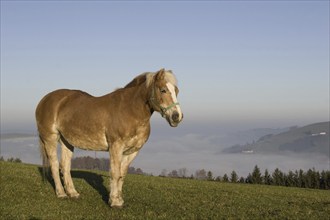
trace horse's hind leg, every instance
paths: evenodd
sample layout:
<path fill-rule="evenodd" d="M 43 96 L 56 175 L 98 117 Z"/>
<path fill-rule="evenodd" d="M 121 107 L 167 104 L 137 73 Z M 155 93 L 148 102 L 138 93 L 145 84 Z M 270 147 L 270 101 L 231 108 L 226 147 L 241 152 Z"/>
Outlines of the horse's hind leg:
<path fill-rule="evenodd" d="M 70 145 L 67 143 L 68 144 L 64 144 L 65 140 L 62 139 L 61 142 L 61 149 L 62 153 L 61 160 L 61 171 L 63 175 L 64 183 L 65 188 L 66 192 L 70 197 L 77 198 L 79 197 L 79 193 L 76 190 L 74 186 L 70 172 L 71 165 L 71 161 L 73 153 L 74 148 Z"/>
<path fill-rule="evenodd" d="M 42 138 L 41 134 L 40 137 L 42 140 L 44 149 L 47 155 L 51 169 L 53 180 L 54 178 L 55 188 L 56 194 L 58 198 L 62 198 L 67 196 L 65 192 L 60 179 L 59 170 L 59 164 L 57 156 L 57 148 L 58 136 L 57 134 L 53 134 L 46 137 L 48 139 Z"/>

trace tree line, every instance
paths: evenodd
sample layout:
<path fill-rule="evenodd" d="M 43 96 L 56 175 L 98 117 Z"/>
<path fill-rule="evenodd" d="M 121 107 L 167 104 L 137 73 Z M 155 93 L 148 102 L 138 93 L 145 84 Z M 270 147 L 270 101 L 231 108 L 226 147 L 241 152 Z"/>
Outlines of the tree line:
<path fill-rule="evenodd" d="M 262 173 L 257 165 L 256 165 L 251 173 L 248 174 L 247 177 L 239 177 L 236 171 L 232 171 L 230 175 L 225 174 L 221 176 L 214 177 L 212 172 L 203 169 L 195 171 L 195 175 L 191 175 L 189 178 L 212 181 L 223 182 L 237 183 L 248 184 L 258 184 L 271 185 L 291 187 L 310 188 L 317 189 L 321 189 L 330 190 L 330 171 L 316 171 L 315 168 L 304 171 L 302 169 L 293 171 L 286 173 L 277 168 L 271 173 L 267 169 Z M 172 171 L 166 176 L 173 177 L 173 173 L 177 173 L 176 171 Z M 188 177 L 182 176 L 174 176 L 180 178 L 186 178 Z"/>
<path fill-rule="evenodd" d="M 258 184 L 305 188 L 322 189 L 330 190 L 330 171 L 317 171 L 313 168 L 306 171 L 301 170 L 290 171 L 286 173 L 277 168 L 273 172 L 269 172 L 267 168 L 263 173 L 256 164 L 252 172 L 245 177 L 239 177 L 236 171 L 233 170 L 229 175 L 225 174 L 222 176 L 215 177 L 211 171 L 207 171 L 204 169 L 197 170 L 194 174 L 188 175 L 188 171 L 187 168 L 181 168 L 177 170 L 168 171 L 165 169 L 162 170 L 159 176 L 173 178 L 185 178 L 203 180 L 220 182 L 224 182 L 248 184 Z M 88 156 L 86 157 L 77 157 L 72 160 L 72 168 L 79 169 L 94 169 L 108 171 L 109 169 L 109 159 L 101 158 L 93 158 Z M 140 168 L 135 168 L 131 166 L 129 169 L 128 174 L 152 175 L 146 173 Z"/>
<path fill-rule="evenodd" d="M 2 155 L 0 158 L 0 161 L 4 161 L 16 163 L 22 163 L 21 159 L 17 158 L 12 158 L 14 157 L 8 158 L 6 161 Z"/>
<path fill-rule="evenodd" d="M 109 159 L 103 158 L 95 158 L 88 156 L 84 156 L 86 157 L 77 157 L 72 159 L 71 166 L 74 169 L 84 169 L 95 170 L 108 171 L 110 167 L 110 163 Z M 128 172 L 130 174 L 135 174 L 144 175 L 148 175 L 140 168 L 129 167 Z"/>

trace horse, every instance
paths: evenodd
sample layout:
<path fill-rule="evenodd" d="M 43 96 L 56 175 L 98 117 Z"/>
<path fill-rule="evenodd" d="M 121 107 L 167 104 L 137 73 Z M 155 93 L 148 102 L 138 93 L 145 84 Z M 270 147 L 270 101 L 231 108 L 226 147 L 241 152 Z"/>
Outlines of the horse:
<path fill-rule="evenodd" d="M 97 151 L 108 151 L 110 155 L 110 183 L 109 206 L 116 208 L 122 208 L 124 203 L 122 192 L 123 183 L 129 166 L 148 139 L 150 134 L 150 120 L 154 111 L 159 112 L 167 121 L 171 127 L 177 127 L 184 117 L 177 97 L 179 91 L 176 78 L 171 70 L 160 69 L 159 71 L 140 74 L 124 87 L 103 96 L 95 97 L 85 92 L 78 90 L 61 89 L 51 92 L 42 98 L 37 106 L 35 114 L 37 127 L 39 134 L 40 147 L 44 165 L 49 164 L 51 172 L 55 185 L 55 192 L 58 198 L 69 197 L 78 198 L 79 194 L 75 188 L 70 173 L 72 156 L 75 148 Z M 57 157 L 57 143 L 61 144 L 61 159 L 60 164 Z M 60 180 L 60 170 L 63 176 L 64 188 Z"/>

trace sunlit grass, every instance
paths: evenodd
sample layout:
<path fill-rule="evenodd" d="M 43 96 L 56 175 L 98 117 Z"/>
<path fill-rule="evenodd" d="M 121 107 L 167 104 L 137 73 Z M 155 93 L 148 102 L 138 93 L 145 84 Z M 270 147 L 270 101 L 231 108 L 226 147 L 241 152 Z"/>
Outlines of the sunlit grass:
<path fill-rule="evenodd" d="M 107 172 L 80 171 L 74 170 L 72 174 L 77 189 L 82 196 L 78 199 L 56 199 L 52 183 L 48 181 L 43 182 L 38 166 L 5 162 L 1 162 L 1 203 L 0 207 L 1 219 L 156 219 L 268 219 L 330 219 L 330 191 L 257 185 L 247 185 L 180 179 L 175 179 L 134 175 L 128 175 L 124 188 L 125 208 L 120 210 L 112 209 L 107 205 L 109 176 Z"/>

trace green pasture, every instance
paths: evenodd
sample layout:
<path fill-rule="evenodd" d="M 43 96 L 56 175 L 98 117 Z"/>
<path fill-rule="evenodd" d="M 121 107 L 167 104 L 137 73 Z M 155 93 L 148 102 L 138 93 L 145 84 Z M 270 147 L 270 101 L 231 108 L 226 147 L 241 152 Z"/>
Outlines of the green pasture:
<path fill-rule="evenodd" d="M 125 207 L 121 209 L 113 209 L 108 206 L 109 176 L 107 172 L 73 170 L 72 175 L 76 188 L 82 196 L 78 199 L 58 199 L 55 195 L 52 180 L 43 182 L 40 167 L 35 165 L 30 165 L 18 163 L 0 162 L 1 176 L 0 184 L 1 188 L 0 203 L 0 219 L 114 219 L 249 219 L 330 219 L 330 191 L 272 186 L 225 183 L 203 181 L 184 179 L 178 179 L 133 175 L 128 175 L 125 182 L 124 191 Z"/>

